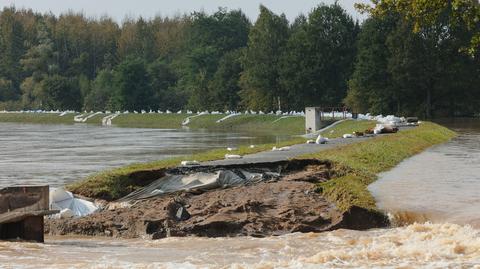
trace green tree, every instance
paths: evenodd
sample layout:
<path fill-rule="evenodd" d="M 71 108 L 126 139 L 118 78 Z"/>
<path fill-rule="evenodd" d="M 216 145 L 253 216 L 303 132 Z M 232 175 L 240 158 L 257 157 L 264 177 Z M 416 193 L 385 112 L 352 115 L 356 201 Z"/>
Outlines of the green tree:
<path fill-rule="evenodd" d="M 0 13 L 0 77 L 6 78 L 12 82 L 15 93 L 12 97 L 19 95 L 18 87 L 21 81 L 21 71 L 20 60 L 25 50 L 23 42 L 24 34 L 23 26 L 18 18 L 16 9 L 12 7 L 10 8 L 5 8 Z"/>
<path fill-rule="evenodd" d="M 81 95 L 78 89 L 78 83 L 76 80 L 60 76 L 61 75 L 53 75 L 45 78 L 41 83 L 41 91 L 39 96 L 41 103 L 41 107 L 48 110 L 76 110 L 78 111 L 81 107 Z"/>
<path fill-rule="evenodd" d="M 279 61 L 281 55 L 285 47 L 289 35 L 288 22 L 285 15 L 278 16 L 263 6 L 260 6 L 260 14 L 249 34 L 248 46 L 245 50 L 245 54 L 242 60 L 243 70 L 240 81 L 242 89 L 240 93 L 242 99 L 242 103 L 244 107 L 257 110 L 276 110 L 278 99 L 285 101 L 287 94 L 283 91 L 279 81 L 280 66 Z"/>
<path fill-rule="evenodd" d="M 101 70 L 94 81 L 91 86 L 91 91 L 85 96 L 84 101 L 83 109 L 89 111 L 91 110 L 96 111 L 101 111 L 109 109 L 109 103 L 111 99 L 114 92 L 113 79 L 114 81 L 113 72 L 110 70 L 105 70 Z"/>
<path fill-rule="evenodd" d="M 5 78 L 0 78 L 0 102 L 5 101 L 13 100 L 17 99 L 17 92 L 15 89 L 11 80 L 3 79 Z"/>
<path fill-rule="evenodd" d="M 452 27 L 464 26 L 472 33 L 467 44 L 461 49 L 468 52 L 472 55 L 478 54 L 480 49 L 480 2 L 477 0 L 451 0 L 447 1 L 443 0 L 400 0 L 372 0 L 373 5 L 363 4 L 356 4 L 357 8 L 361 11 L 369 13 L 373 16 L 380 17 L 388 16 L 392 12 L 396 12 L 404 19 L 414 25 L 411 29 L 414 33 L 419 33 L 429 28 L 434 27 L 441 21 L 447 20 Z"/>
<path fill-rule="evenodd" d="M 178 110 L 182 108 L 185 102 L 184 98 L 177 93 L 174 88 L 177 78 L 170 66 L 167 62 L 159 59 L 148 66 L 148 73 L 151 79 L 151 87 L 154 94 L 153 100 L 155 100 L 156 104 L 153 108 L 158 109 L 173 109 Z"/>
<path fill-rule="evenodd" d="M 356 53 L 356 40 L 359 29 L 350 16 L 337 4 L 328 6 L 322 4 L 317 7 L 309 14 L 308 19 L 300 17 L 294 25 L 284 54 L 282 58 L 281 83 L 289 95 L 287 108 L 300 110 L 307 106 L 321 105 L 328 106 L 335 106 L 341 103 L 346 94 L 347 88 L 347 81 L 352 73 L 354 60 Z"/>
<path fill-rule="evenodd" d="M 218 109 L 229 110 L 237 110 L 240 101 L 240 97 L 238 94 L 240 90 L 239 81 L 242 69 L 240 59 L 243 50 L 236 50 L 227 53 L 220 59 L 217 70 L 212 79 L 209 86 L 212 89 L 213 95 L 211 107 Z"/>
<path fill-rule="evenodd" d="M 137 110 L 154 108 L 154 104 L 152 98 L 154 95 L 151 86 L 150 78 L 148 74 L 145 62 L 139 58 L 127 57 L 124 61 L 117 66 L 114 71 L 113 83 L 115 91 L 111 101 L 111 108 L 117 110 L 125 109 L 128 110 Z"/>
<path fill-rule="evenodd" d="M 349 88 L 345 103 L 355 112 L 365 113 L 370 112 L 375 114 L 388 113 L 391 111 L 388 105 L 391 91 L 390 83 L 391 77 L 388 71 L 388 60 L 390 57 L 390 53 L 386 43 L 390 32 L 396 27 L 396 17 L 390 17 L 385 19 L 371 18 L 367 19 L 362 26 L 362 30 L 358 38 L 358 49 L 354 71 L 349 81 Z"/>

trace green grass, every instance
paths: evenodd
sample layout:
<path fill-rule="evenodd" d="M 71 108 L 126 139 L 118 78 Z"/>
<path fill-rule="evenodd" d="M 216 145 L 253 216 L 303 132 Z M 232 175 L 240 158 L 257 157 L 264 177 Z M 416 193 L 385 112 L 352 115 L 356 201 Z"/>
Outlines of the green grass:
<path fill-rule="evenodd" d="M 170 114 L 138 114 L 130 113 L 128 114 L 122 114 L 115 118 L 112 122 L 115 126 L 124 127 L 148 128 L 171 129 L 177 129 L 182 127 L 182 121 L 189 115 L 185 114 L 178 114 L 174 113 Z"/>
<path fill-rule="evenodd" d="M 326 198 L 333 202 L 335 202 L 340 209 L 346 210 L 352 206 L 357 206 L 369 209 L 376 209 L 375 200 L 367 189 L 368 185 L 377 180 L 377 174 L 391 169 L 405 159 L 419 153 L 432 146 L 438 144 L 443 143 L 457 135 L 452 131 L 439 125 L 433 123 L 425 122 L 418 127 L 400 132 L 395 134 L 378 137 L 374 139 L 312 154 L 302 156 L 299 158 L 311 158 L 329 160 L 333 162 L 336 177 L 328 182 L 324 183 L 319 186 Z"/>
<path fill-rule="evenodd" d="M 368 129 L 371 128 L 376 127 L 374 126 L 378 123 L 376 121 L 362 120 L 348 120 L 341 122 L 334 126 L 334 128 L 325 131 L 321 133 L 323 137 L 324 136 L 330 138 L 336 138 L 341 137 L 345 134 L 351 134 L 356 131 L 363 132 Z"/>
<path fill-rule="evenodd" d="M 218 117 L 218 115 L 208 115 L 197 117 L 192 119 L 188 127 L 199 128 L 204 128 L 217 130 L 234 131 L 245 131 L 261 133 L 276 133 L 284 135 L 294 135 L 303 134 L 305 129 L 305 119 L 301 116 L 297 116 L 285 118 L 275 115 L 240 115 L 229 118 L 219 123 L 215 122 L 219 119 L 223 118 L 225 115 Z"/>

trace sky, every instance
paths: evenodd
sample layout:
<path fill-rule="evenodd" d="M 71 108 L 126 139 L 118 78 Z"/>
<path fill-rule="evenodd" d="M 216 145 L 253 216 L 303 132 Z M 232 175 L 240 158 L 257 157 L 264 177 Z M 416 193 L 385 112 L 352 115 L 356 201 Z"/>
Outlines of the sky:
<path fill-rule="evenodd" d="M 177 14 L 189 13 L 202 10 L 208 13 L 212 13 L 220 7 L 226 7 L 230 9 L 236 9 L 241 8 L 246 15 L 253 21 L 258 17 L 259 4 L 263 4 L 276 13 L 284 13 L 291 22 L 295 17 L 302 13 L 306 14 L 314 7 L 323 2 L 327 4 L 332 4 L 336 0 L 325 0 L 321 1 L 305 0 L 263 0 L 259 1 L 253 0 L 152 0 L 0 0 L 0 7 L 8 7 L 13 5 L 18 8 L 30 8 L 41 13 L 50 12 L 58 15 L 69 10 L 83 13 L 89 17 L 99 17 L 103 15 L 107 15 L 120 22 L 127 16 L 135 18 L 141 16 L 145 18 L 150 18 L 156 15 L 167 16 L 173 16 Z M 367 0 L 339 0 L 338 3 L 346 9 L 349 14 L 355 19 L 362 20 L 364 17 L 357 12 L 354 7 L 354 3 L 359 2 L 370 2 Z"/>

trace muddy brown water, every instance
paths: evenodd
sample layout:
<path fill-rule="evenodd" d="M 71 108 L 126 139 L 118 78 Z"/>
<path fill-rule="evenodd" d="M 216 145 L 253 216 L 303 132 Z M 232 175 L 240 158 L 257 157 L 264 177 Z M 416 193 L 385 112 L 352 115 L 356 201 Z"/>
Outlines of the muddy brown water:
<path fill-rule="evenodd" d="M 368 187 L 376 199 L 378 207 L 390 213 L 400 224 L 426 220 L 438 223 L 449 222 L 463 225 L 468 224 L 480 229 L 480 120 L 458 119 L 456 120 L 444 120 L 440 122 L 458 132 L 459 136 L 444 144 L 433 147 L 424 152 L 402 162 L 395 168 L 381 175 L 379 180 Z"/>
<path fill-rule="evenodd" d="M 480 231 L 476 223 L 479 207 L 480 174 L 479 170 L 480 135 L 479 120 L 474 122 L 451 125 L 462 135 L 446 144 L 435 147 L 409 160 L 387 173 L 371 188 L 379 204 L 384 210 L 406 216 L 402 220 L 410 219 L 431 222 L 367 231 L 340 230 L 316 234 L 302 234 L 298 233 L 275 237 L 259 238 L 246 237 L 224 238 L 170 238 L 152 241 L 139 239 L 131 240 L 120 240 L 104 238 L 64 237 L 46 237 L 46 244 L 0 242 L 0 267 L 9 268 L 475 268 L 480 269 Z M 395 197 L 394 202 L 388 202 L 391 197 Z"/>

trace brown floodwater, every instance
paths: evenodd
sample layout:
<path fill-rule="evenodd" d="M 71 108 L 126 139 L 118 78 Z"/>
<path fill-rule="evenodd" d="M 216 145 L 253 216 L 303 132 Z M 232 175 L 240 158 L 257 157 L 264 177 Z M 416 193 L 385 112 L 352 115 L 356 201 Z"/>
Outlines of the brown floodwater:
<path fill-rule="evenodd" d="M 386 211 L 400 223 L 407 223 L 415 221 L 431 221 L 437 223 L 451 222 L 463 225 L 468 224 L 480 229 L 480 119 L 462 119 L 454 121 L 445 120 L 441 122 L 458 132 L 459 136 L 444 144 L 436 146 L 401 163 L 393 169 L 381 175 L 379 180 L 368 187 L 376 199 L 378 207 Z"/>
<path fill-rule="evenodd" d="M 0 267 L 7 268 L 260 268 L 264 269 L 269 268 L 480 268 L 480 232 L 470 227 L 453 224 L 428 224 L 415 224 L 404 227 L 363 231 L 340 230 L 316 234 L 292 234 L 278 237 L 258 238 L 245 237 L 208 239 L 204 238 L 169 238 L 155 241 L 52 237 L 48 238 L 45 244 L 27 243 L 0 243 Z"/>
<path fill-rule="evenodd" d="M 316 234 L 302 234 L 298 233 L 275 237 L 259 238 L 246 237 L 230 238 L 170 238 L 154 241 L 138 239 L 133 240 L 102 238 L 74 237 L 46 237 L 46 244 L 7 242 L 0 242 L 0 268 L 263 268 L 475 268 L 480 269 L 480 230 L 478 226 L 480 201 L 480 120 L 467 123 L 450 125 L 462 134 L 450 142 L 430 149 L 402 163 L 394 169 L 382 175 L 379 181 L 370 187 L 380 207 L 393 216 L 401 223 L 420 222 L 384 229 L 364 231 L 340 230 Z"/>

